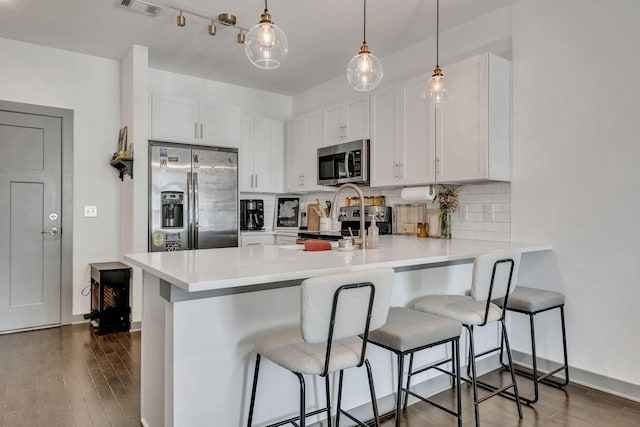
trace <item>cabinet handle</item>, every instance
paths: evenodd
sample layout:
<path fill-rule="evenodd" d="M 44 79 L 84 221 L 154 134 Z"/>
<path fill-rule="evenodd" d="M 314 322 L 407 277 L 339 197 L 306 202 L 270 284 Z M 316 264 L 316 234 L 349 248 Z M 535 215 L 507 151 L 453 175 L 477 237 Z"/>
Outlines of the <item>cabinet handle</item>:
<path fill-rule="evenodd" d="M 305 176 L 303 173 L 301 176 L 301 187 L 302 185 L 304 188 L 305 183 L 304 185 L 305 181 Z"/>
<path fill-rule="evenodd" d="M 398 179 L 398 163 L 395 163 L 394 166 L 394 178 Z"/>
<path fill-rule="evenodd" d="M 258 188 L 258 174 L 255 174 L 255 187 L 253 188 Z"/>
<path fill-rule="evenodd" d="M 200 123 L 200 138 L 203 139 L 204 139 L 203 130 L 203 123 Z"/>
<path fill-rule="evenodd" d="M 399 174 L 401 179 L 405 178 L 404 164 L 402 161 L 400 164 L 400 172 Z"/>
<path fill-rule="evenodd" d="M 198 123 L 194 123 L 194 138 L 197 139 L 198 139 Z"/>
<path fill-rule="evenodd" d="M 439 157 L 436 156 L 436 176 L 440 175 L 440 161 Z"/>
<path fill-rule="evenodd" d="M 253 188 L 254 186 L 253 181 L 254 183 L 253 179 L 254 180 L 253 176 L 255 175 L 251 174 L 250 181 L 250 187 Z"/>

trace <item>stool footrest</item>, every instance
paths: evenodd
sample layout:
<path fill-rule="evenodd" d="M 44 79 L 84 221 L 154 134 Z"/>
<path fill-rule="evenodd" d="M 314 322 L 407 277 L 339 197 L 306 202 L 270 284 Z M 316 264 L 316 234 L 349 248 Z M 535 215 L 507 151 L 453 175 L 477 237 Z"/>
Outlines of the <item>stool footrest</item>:
<path fill-rule="evenodd" d="M 460 417 L 456 412 L 439 404 L 428 399 L 412 391 L 405 389 L 407 388 L 402 388 L 402 391 L 411 395 L 426 403 L 430 404 L 458 418 Z"/>
<path fill-rule="evenodd" d="M 536 380 L 537 382 L 552 386 L 559 388 L 566 386 L 570 382 L 566 379 L 564 380 L 552 376 L 566 369 L 566 366 L 563 365 L 547 373 L 539 374 Z M 531 368 L 525 366 L 514 364 L 514 369 L 517 374 L 524 376 L 530 379 L 534 380 L 534 376 L 533 371 Z M 503 365 L 503 367 L 507 367 Z"/>

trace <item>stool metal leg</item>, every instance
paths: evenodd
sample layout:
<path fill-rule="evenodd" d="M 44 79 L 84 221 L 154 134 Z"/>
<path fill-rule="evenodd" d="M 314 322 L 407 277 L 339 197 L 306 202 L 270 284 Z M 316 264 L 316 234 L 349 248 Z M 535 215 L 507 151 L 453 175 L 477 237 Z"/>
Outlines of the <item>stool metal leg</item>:
<path fill-rule="evenodd" d="M 457 391 L 457 411 L 458 427 L 462 427 L 462 415 L 461 392 L 460 365 L 459 344 L 459 339 L 455 339 L 452 344 L 452 350 L 453 352 L 452 357 L 454 358 L 455 380 L 454 384 L 455 384 Z"/>
<path fill-rule="evenodd" d="M 372 402 L 372 406 L 374 418 L 374 426 L 379 427 L 380 425 L 377 403 L 371 367 L 368 359 L 365 359 L 365 363 L 367 371 L 368 378 L 371 397 Z"/>
<path fill-rule="evenodd" d="M 252 423 L 253 414 L 256 394 L 257 384 L 261 355 L 257 353 L 256 358 L 253 381 L 252 390 L 248 418 L 247 427 L 251 427 Z"/>
<path fill-rule="evenodd" d="M 330 386 L 329 381 L 329 375 L 325 376 L 325 385 L 326 403 L 327 419 L 328 427 L 332 427 L 331 406 Z"/>
<path fill-rule="evenodd" d="M 404 355 L 401 353 L 397 353 L 397 361 L 398 365 L 397 366 L 398 374 L 397 381 L 398 381 L 397 388 L 396 405 L 395 418 L 396 416 L 395 425 L 396 427 L 400 427 L 400 414 L 402 406 L 402 391 L 403 377 L 404 359 Z M 411 367 L 408 371 L 411 372 Z"/>
<path fill-rule="evenodd" d="M 476 427 L 480 427 L 479 410 L 478 392 L 475 357 L 474 344 L 473 325 L 462 325 L 468 330 L 469 336 L 469 355 L 470 353 L 469 361 L 467 367 L 467 371 L 469 374 L 469 363 L 471 366 L 471 373 L 474 401 L 475 423 Z"/>
<path fill-rule="evenodd" d="M 339 373 L 338 392 L 336 407 L 336 418 L 335 427 L 339 427 L 340 423 L 341 409 L 341 403 L 342 391 L 343 377 L 344 371 L 340 369 Z"/>
<path fill-rule="evenodd" d="M 300 418 L 299 423 L 300 421 L 299 427 L 305 427 L 306 423 L 305 406 L 306 397 L 305 399 L 305 382 L 302 374 L 295 373 L 299 380 L 300 386 Z"/>
<path fill-rule="evenodd" d="M 410 389 L 411 382 L 411 378 L 413 371 L 413 367 L 414 353 L 413 351 L 410 355 L 410 357 L 409 366 L 407 374 L 407 382 L 405 395 L 403 407 L 403 411 L 406 411 L 408 406 L 408 401 Z"/>
<path fill-rule="evenodd" d="M 515 398 L 519 416 L 520 419 L 523 419 L 523 416 L 521 404 L 519 396 L 515 374 L 510 346 L 506 330 L 506 327 L 504 323 L 504 319 L 501 319 L 501 324 L 502 334 L 504 338 L 506 346 L 507 356 L 508 356 L 511 378 L 514 390 Z"/>
<path fill-rule="evenodd" d="M 566 329 L 565 325 L 564 306 L 560 306 L 561 324 L 562 333 L 563 339 L 563 347 L 564 361 L 565 381 L 560 386 L 564 386 L 568 385 L 569 381 L 569 376 L 568 355 L 567 348 Z"/>

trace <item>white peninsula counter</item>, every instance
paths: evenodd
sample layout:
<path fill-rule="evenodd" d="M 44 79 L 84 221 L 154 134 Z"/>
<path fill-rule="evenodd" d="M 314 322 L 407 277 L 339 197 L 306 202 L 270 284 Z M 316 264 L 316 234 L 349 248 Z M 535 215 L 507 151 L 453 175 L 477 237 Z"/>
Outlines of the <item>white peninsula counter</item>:
<path fill-rule="evenodd" d="M 372 250 L 306 252 L 289 247 L 257 246 L 190 251 L 125 255 L 125 260 L 144 270 L 142 332 L 141 401 L 142 423 L 147 427 L 174 426 L 178 427 L 203 426 L 238 427 L 245 424 L 254 360 L 254 343 L 257 335 L 265 330 L 299 322 L 299 291 L 297 287 L 303 279 L 319 275 L 391 266 L 397 271 L 391 304 L 410 306 L 414 298 L 431 293 L 462 293 L 470 286 L 472 258 L 486 252 L 518 248 L 525 254 L 551 250 L 551 246 L 464 240 L 421 239 L 397 235 L 380 237 L 379 248 Z M 296 413 L 298 407 L 297 380 L 287 371 L 265 363 L 261 373 L 254 419 L 258 425 Z M 369 347 L 369 357 L 373 366 L 378 398 L 391 394 L 394 389 L 391 357 L 387 352 Z M 362 373 L 346 374 L 343 408 L 355 407 L 367 402 L 369 393 Z M 308 382 L 308 408 L 320 407 L 324 404 L 322 383 Z"/>

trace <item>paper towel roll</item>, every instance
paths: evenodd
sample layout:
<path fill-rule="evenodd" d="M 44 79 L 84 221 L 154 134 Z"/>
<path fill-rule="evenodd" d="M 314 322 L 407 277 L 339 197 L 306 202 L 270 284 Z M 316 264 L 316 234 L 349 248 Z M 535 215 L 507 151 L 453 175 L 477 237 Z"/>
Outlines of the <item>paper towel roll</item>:
<path fill-rule="evenodd" d="M 423 186 L 419 187 L 409 187 L 401 189 L 401 198 L 404 200 L 434 200 L 436 194 L 433 186 Z"/>

